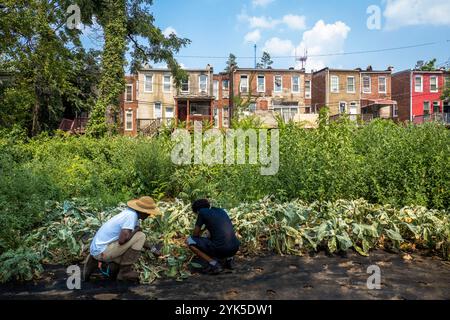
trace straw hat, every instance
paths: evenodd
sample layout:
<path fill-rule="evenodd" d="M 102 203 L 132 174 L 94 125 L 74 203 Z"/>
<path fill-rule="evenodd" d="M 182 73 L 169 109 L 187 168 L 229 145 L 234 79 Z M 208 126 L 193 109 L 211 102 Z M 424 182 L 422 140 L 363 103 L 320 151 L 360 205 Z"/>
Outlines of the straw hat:
<path fill-rule="evenodd" d="M 145 196 L 138 199 L 131 200 L 127 202 L 128 207 L 129 207 L 139 212 L 145 213 L 149 215 L 155 215 L 159 214 L 159 210 L 155 202 L 151 197 Z"/>

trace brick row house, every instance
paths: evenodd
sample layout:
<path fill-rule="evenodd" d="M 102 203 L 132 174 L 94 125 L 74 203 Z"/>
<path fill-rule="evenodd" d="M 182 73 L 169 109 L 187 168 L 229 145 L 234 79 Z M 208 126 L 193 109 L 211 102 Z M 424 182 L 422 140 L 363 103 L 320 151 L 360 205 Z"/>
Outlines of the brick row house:
<path fill-rule="evenodd" d="M 363 118 L 371 118 L 375 117 L 390 118 L 395 118 L 397 114 L 397 107 L 396 102 L 392 100 L 391 96 L 392 80 L 391 75 L 392 69 L 380 71 L 376 71 L 369 67 L 365 70 L 359 69 L 350 70 L 325 68 L 313 73 L 312 78 L 313 89 L 312 90 L 312 105 L 314 109 L 319 110 L 324 107 L 329 107 L 331 118 L 337 118 L 343 114 L 349 114 L 352 120 L 356 120 L 359 115 L 363 115 Z"/>
<path fill-rule="evenodd" d="M 138 100 L 138 76 L 126 76 L 125 78 L 126 88 L 125 92 L 120 98 L 120 116 L 123 121 L 122 129 L 124 135 L 132 136 L 136 136 L 138 131 L 137 124 Z"/>
<path fill-rule="evenodd" d="M 444 120 L 448 123 L 450 119 L 438 119 L 448 117 L 450 110 L 449 101 L 442 101 L 441 99 L 448 73 L 442 70 L 432 71 L 406 70 L 393 74 L 392 94 L 394 99 L 398 101 L 398 112 L 400 121 L 411 121 L 415 123 L 422 123 L 428 120 Z"/>
<path fill-rule="evenodd" d="M 238 110 L 239 106 L 233 104 L 233 111 L 247 114 L 254 114 L 260 117 L 264 124 L 268 126 L 276 126 L 275 114 L 279 114 L 284 121 L 297 120 L 300 114 L 308 114 L 312 113 L 311 106 L 311 74 L 306 74 L 303 70 L 287 69 L 266 69 L 244 68 L 235 68 L 232 74 L 233 89 L 232 89 L 234 100 L 246 102 L 242 104 L 249 107 L 245 110 Z"/>

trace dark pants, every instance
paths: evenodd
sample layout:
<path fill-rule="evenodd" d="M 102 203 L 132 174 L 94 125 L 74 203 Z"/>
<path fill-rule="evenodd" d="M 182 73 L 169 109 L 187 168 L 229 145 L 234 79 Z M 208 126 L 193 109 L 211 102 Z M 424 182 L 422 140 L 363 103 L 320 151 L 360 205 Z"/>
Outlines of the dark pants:
<path fill-rule="evenodd" d="M 195 246 L 198 249 L 209 256 L 213 258 L 222 259 L 233 257 L 239 249 L 239 245 L 234 245 L 223 247 L 216 247 L 212 241 L 208 238 L 200 237 L 190 237 L 188 240 L 189 245 Z"/>

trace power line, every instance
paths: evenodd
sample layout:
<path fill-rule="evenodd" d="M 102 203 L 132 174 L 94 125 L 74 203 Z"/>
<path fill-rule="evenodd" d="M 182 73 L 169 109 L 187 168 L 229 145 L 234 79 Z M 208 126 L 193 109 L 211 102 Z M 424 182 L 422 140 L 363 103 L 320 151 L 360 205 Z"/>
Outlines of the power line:
<path fill-rule="evenodd" d="M 445 41 L 430 42 L 411 45 L 405 46 L 377 49 L 356 51 L 344 52 L 329 53 L 323 54 L 309 54 L 308 57 L 318 57 L 341 56 L 352 55 L 363 54 L 384 52 L 409 49 L 430 46 L 450 42 L 450 40 L 443 40 Z M 228 56 L 211 56 L 189 55 L 177 55 L 176 58 L 184 58 L 219 59 L 228 59 Z M 291 59 L 297 57 L 290 55 L 285 56 L 276 56 L 270 57 L 277 59 Z M 244 59 L 254 59 L 254 56 L 239 56 L 235 58 Z"/>

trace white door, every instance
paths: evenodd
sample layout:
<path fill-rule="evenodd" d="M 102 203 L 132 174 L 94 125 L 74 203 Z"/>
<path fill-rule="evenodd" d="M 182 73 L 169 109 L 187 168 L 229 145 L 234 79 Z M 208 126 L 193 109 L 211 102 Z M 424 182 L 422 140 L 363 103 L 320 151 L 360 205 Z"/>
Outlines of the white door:
<path fill-rule="evenodd" d="M 356 121 L 357 119 L 358 110 L 357 107 L 356 103 L 351 103 L 350 106 L 349 110 L 350 118 L 351 120 Z"/>
<path fill-rule="evenodd" d="M 154 108 L 154 118 L 157 119 L 161 119 L 162 117 L 162 109 L 161 104 L 162 103 L 159 102 L 155 103 Z"/>

